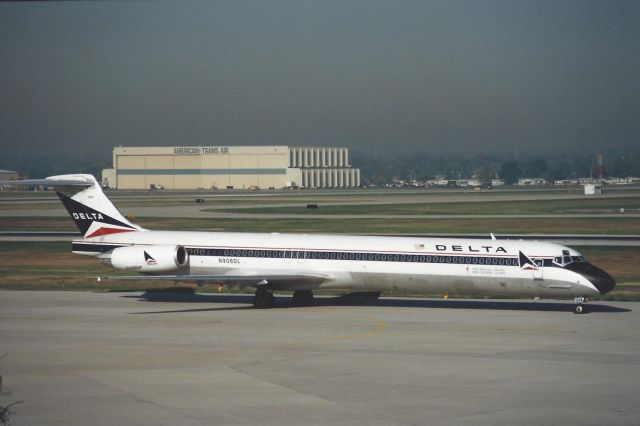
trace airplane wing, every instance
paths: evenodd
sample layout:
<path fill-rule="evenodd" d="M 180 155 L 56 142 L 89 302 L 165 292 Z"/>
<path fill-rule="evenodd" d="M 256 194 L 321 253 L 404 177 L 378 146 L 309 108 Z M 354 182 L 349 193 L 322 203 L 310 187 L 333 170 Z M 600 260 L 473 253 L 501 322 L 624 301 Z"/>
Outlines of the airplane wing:
<path fill-rule="evenodd" d="M 107 280 L 146 281 L 196 282 L 199 286 L 208 284 L 243 287 L 256 287 L 264 285 L 270 289 L 285 290 L 308 289 L 316 288 L 324 282 L 332 278 L 331 275 L 301 272 L 303 273 L 294 272 L 290 273 L 272 273 L 233 275 L 149 275 L 115 276 L 97 277 L 99 282 Z"/>

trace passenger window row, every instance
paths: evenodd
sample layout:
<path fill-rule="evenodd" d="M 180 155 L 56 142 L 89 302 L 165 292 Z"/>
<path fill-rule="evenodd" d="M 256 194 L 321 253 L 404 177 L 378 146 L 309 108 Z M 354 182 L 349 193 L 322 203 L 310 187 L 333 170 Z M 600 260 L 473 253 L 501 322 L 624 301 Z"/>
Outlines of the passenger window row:
<path fill-rule="evenodd" d="M 203 256 L 245 257 L 264 258 L 303 259 L 369 261 L 425 263 L 444 263 L 453 264 L 518 266 L 518 258 L 514 258 L 471 256 L 429 255 L 399 254 L 351 252 L 306 251 L 296 250 L 266 250 L 244 249 L 232 249 L 188 248 L 189 255 Z"/>

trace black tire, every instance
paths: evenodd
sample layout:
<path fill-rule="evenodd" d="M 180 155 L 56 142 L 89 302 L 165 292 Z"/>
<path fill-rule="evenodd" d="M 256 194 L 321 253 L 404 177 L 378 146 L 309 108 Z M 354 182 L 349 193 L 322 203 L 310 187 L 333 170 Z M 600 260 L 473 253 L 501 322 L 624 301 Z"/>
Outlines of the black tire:
<path fill-rule="evenodd" d="M 257 309 L 267 309 L 273 307 L 274 303 L 275 303 L 275 299 L 274 295 L 270 292 L 264 291 L 257 291 L 253 299 L 253 307 Z"/>
<path fill-rule="evenodd" d="M 297 290 L 293 292 L 292 303 L 293 306 L 310 306 L 314 305 L 314 298 L 313 294 L 311 290 Z"/>

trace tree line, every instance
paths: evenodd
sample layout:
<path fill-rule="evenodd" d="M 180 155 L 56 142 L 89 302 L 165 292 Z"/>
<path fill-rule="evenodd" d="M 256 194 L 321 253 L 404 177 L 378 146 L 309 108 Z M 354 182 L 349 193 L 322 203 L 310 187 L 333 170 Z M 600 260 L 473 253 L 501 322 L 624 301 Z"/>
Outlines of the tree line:
<path fill-rule="evenodd" d="M 502 179 L 506 184 L 516 183 L 520 178 L 543 178 L 550 182 L 557 180 L 586 177 L 597 177 L 597 152 L 581 151 L 554 152 L 546 154 L 540 153 L 521 155 L 517 158 L 513 156 L 503 156 L 498 153 L 459 153 L 441 154 L 426 152 L 383 153 L 356 149 L 351 151 L 351 164 L 361 169 L 362 182 L 373 184 L 389 183 L 392 179 L 404 179 L 426 180 L 442 177 L 449 180 L 477 178 L 484 181 L 496 178 Z M 627 149 L 604 151 L 604 177 L 640 177 L 640 147 L 632 147 Z"/>

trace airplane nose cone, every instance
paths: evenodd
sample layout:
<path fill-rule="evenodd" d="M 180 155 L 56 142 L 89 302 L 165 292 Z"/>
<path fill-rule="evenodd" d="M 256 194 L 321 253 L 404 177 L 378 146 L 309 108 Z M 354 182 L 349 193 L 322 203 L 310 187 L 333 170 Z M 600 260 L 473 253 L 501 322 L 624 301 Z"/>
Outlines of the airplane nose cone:
<path fill-rule="evenodd" d="M 586 277 L 597 289 L 602 295 L 608 293 L 614 289 L 616 285 L 615 280 L 607 273 L 601 269 L 593 266 L 594 272 L 587 276 Z"/>
<path fill-rule="evenodd" d="M 578 273 L 594 285 L 601 295 L 608 293 L 614 289 L 616 284 L 614 279 L 609 274 L 603 270 L 587 262 L 578 262 L 567 265 L 567 268 Z"/>

